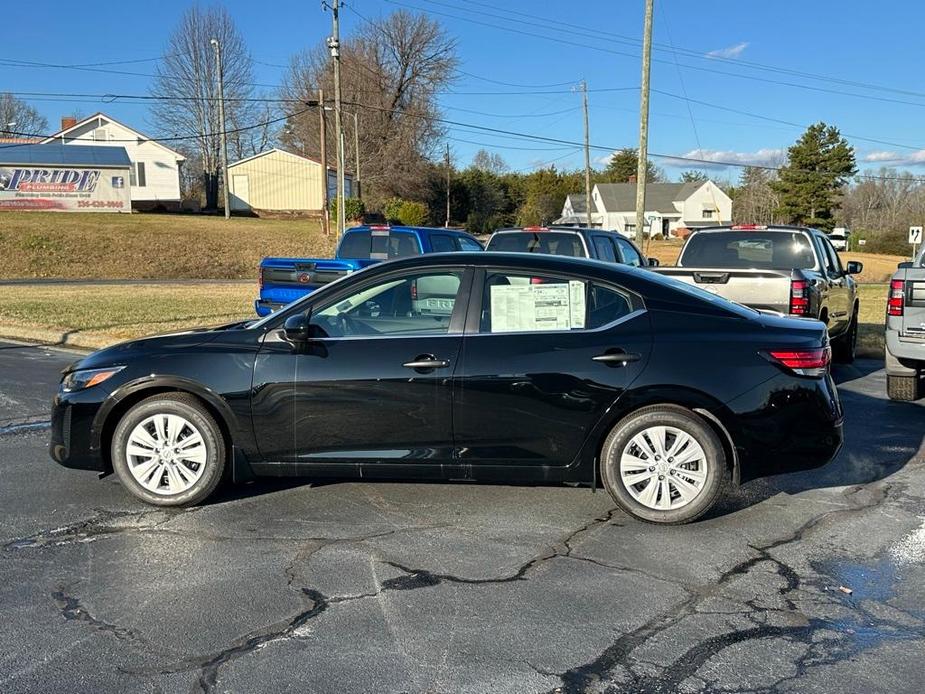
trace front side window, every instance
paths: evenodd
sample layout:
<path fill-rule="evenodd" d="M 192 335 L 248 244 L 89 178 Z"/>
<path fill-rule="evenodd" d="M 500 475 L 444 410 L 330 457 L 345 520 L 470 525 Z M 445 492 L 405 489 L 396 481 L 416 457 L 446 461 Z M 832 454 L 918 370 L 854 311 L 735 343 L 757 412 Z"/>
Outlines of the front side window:
<path fill-rule="evenodd" d="M 367 286 L 353 294 L 320 306 L 313 311 L 311 322 L 320 337 L 427 335 L 447 334 L 461 283 L 462 270 L 441 270 L 422 272 L 392 278 Z"/>
<path fill-rule="evenodd" d="M 636 267 L 640 267 L 646 264 L 641 255 L 633 245 L 627 240 L 619 237 L 616 241 L 619 248 L 621 257 L 624 264 Z"/>
<path fill-rule="evenodd" d="M 490 333 L 566 331 L 592 329 L 604 326 L 632 312 L 637 303 L 630 294 L 606 285 L 576 279 L 507 272 L 489 272 L 486 276 L 482 299 L 480 332 Z"/>

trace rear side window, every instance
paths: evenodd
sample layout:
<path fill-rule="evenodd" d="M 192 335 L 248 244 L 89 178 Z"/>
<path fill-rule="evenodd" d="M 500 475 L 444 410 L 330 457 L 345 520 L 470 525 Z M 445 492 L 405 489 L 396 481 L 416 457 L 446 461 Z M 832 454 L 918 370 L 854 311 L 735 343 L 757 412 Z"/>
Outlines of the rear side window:
<path fill-rule="evenodd" d="M 809 239 L 804 233 L 783 231 L 767 232 L 729 232 L 696 233 L 689 238 L 682 253 L 679 264 L 688 267 L 702 267 L 787 270 L 792 269 L 810 269 L 816 266 L 815 259 Z"/>
<path fill-rule="evenodd" d="M 346 259 L 368 259 L 383 260 L 387 259 L 412 256 L 421 254 L 420 244 L 414 234 L 406 232 L 390 230 L 377 231 L 364 230 L 348 232 L 344 237 L 337 256 Z"/>
<path fill-rule="evenodd" d="M 567 331 L 592 329 L 604 326 L 632 312 L 637 304 L 632 295 L 616 288 L 582 280 L 508 272 L 489 272 L 486 276 L 482 299 L 480 332 L 490 333 Z"/>
<path fill-rule="evenodd" d="M 519 231 L 498 233 L 491 238 L 486 250 L 502 252 L 513 252 L 540 253 L 576 257 L 587 257 L 580 236 L 574 233 L 562 232 L 524 232 Z"/>
<path fill-rule="evenodd" d="M 617 238 L 616 242 L 620 252 L 621 258 L 623 263 L 634 267 L 641 267 L 646 265 L 641 255 L 633 245 L 628 240 L 621 238 Z"/>
<path fill-rule="evenodd" d="M 479 251 L 483 250 L 481 245 L 477 242 L 467 237 L 461 236 L 457 238 L 460 246 L 463 251 Z"/>
<path fill-rule="evenodd" d="M 453 237 L 443 234 L 435 234 L 431 236 L 431 244 L 434 252 L 454 252 L 458 250 Z"/>
<path fill-rule="evenodd" d="M 612 242 L 608 237 L 602 236 L 594 236 L 593 241 L 597 256 L 598 259 L 609 262 L 617 262 L 617 260 Z"/>

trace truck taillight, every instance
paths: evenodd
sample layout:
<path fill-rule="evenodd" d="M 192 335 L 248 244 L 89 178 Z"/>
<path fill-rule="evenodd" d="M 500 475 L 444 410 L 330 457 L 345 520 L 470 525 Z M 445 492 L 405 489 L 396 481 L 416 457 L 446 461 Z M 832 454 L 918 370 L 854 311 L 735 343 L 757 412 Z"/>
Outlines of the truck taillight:
<path fill-rule="evenodd" d="M 416 301 L 418 298 L 417 284 L 417 280 L 412 280 L 410 289 L 411 299 Z"/>
<path fill-rule="evenodd" d="M 831 359 L 831 349 L 827 347 L 801 350 L 769 350 L 763 354 L 771 361 L 799 375 L 808 376 L 822 376 L 827 372 Z"/>
<path fill-rule="evenodd" d="M 803 280 L 791 280 L 790 300 L 789 313 L 793 315 L 809 315 L 808 281 Z"/>
<path fill-rule="evenodd" d="M 264 285 L 263 269 L 262 267 L 258 267 L 258 289 L 262 289 Z"/>
<path fill-rule="evenodd" d="M 904 313 L 904 305 L 905 285 L 903 280 L 891 280 L 887 304 L 887 312 L 888 316 L 902 316 Z"/>

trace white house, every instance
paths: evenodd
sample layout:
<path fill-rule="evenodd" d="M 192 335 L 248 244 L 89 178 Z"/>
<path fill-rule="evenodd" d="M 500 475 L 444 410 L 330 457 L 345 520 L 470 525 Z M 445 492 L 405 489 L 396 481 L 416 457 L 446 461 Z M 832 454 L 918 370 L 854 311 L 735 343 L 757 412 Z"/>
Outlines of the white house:
<path fill-rule="evenodd" d="M 647 235 L 675 236 L 677 230 L 684 228 L 692 229 L 705 226 L 730 224 L 732 216 L 732 200 L 711 180 L 686 183 L 652 183 L 646 185 L 646 205 Z M 592 190 L 592 200 L 591 225 L 614 230 L 630 235 L 635 234 L 635 209 L 636 183 L 631 182 L 615 184 L 596 184 Z M 567 196 L 559 223 L 588 224 L 588 216 L 585 211 L 585 198 L 583 194 L 572 194 Z"/>
<path fill-rule="evenodd" d="M 81 120 L 67 117 L 62 118 L 60 131 L 45 139 L 43 143 L 60 142 L 66 145 L 86 145 L 124 147 L 132 164 L 130 171 L 130 188 L 132 207 L 138 209 L 178 209 L 180 205 L 180 167 L 185 158 L 174 150 L 150 138 L 138 131 L 102 113 L 97 113 Z"/>

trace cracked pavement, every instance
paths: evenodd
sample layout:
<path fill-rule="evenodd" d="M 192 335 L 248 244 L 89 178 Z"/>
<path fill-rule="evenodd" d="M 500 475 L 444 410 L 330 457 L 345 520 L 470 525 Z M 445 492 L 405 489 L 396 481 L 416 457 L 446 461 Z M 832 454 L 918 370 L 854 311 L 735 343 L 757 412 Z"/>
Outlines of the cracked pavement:
<path fill-rule="evenodd" d="M 836 461 L 823 469 L 749 482 L 707 519 L 689 526 L 660 528 L 634 521 L 615 509 L 606 493 L 568 487 L 366 482 L 265 481 L 226 490 L 209 505 L 182 511 L 154 509 L 131 499 L 114 479 L 59 468 L 49 460 L 40 418 L 70 353 L 0 344 L 0 556 L 0 691 L 185 692 L 715 692 L 925 691 L 925 459 L 921 405 L 887 402 L 883 373 L 873 361 L 835 370 L 846 412 L 846 445 Z"/>

